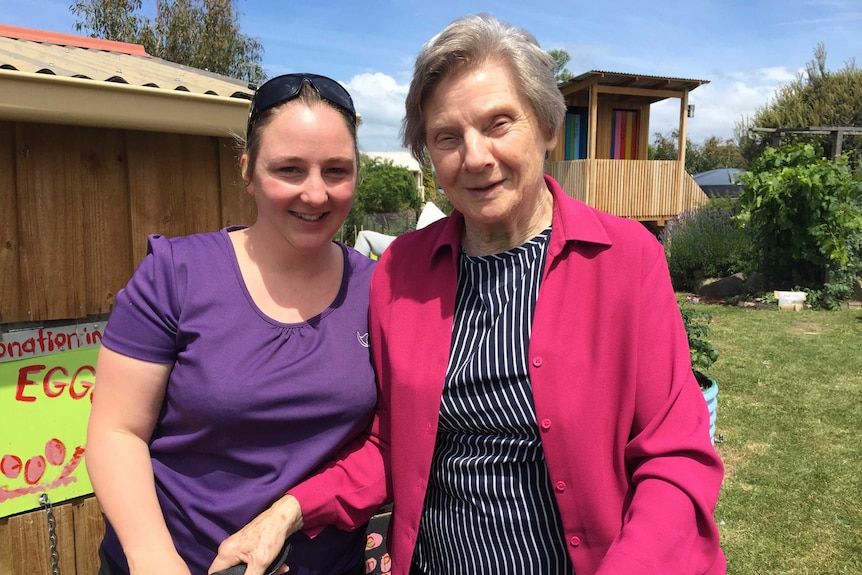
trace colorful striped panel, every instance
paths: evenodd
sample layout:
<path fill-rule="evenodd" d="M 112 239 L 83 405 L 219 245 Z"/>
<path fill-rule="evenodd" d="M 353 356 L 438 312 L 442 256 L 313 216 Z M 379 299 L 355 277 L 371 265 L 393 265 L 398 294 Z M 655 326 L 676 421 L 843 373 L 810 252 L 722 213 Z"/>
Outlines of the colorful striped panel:
<path fill-rule="evenodd" d="M 583 159 L 587 157 L 587 116 L 585 112 L 567 112 L 565 122 L 565 144 L 564 159 L 568 160 Z"/>
<path fill-rule="evenodd" d="M 639 115 L 638 111 L 632 110 L 614 110 L 612 117 L 611 159 L 637 159 L 637 154 L 638 125 Z"/>

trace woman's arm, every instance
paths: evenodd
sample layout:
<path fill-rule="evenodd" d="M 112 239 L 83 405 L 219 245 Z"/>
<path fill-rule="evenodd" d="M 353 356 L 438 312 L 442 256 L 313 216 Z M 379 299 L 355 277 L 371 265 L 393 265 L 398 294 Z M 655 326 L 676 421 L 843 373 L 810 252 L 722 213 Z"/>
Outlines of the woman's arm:
<path fill-rule="evenodd" d="M 171 365 L 147 362 L 122 355 L 102 346 L 99 353 L 92 409 L 87 429 L 86 459 L 88 472 L 99 502 L 120 540 L 132 574 L 189 575 L 189 570 L 175 549 L 157 498 L 148 444 L 163 402 Z"/>

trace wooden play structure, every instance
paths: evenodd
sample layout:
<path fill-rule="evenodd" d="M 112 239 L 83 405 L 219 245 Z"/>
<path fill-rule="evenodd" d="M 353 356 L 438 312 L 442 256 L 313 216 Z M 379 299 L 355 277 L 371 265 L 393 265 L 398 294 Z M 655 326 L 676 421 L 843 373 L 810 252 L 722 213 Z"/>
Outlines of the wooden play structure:
<path fill-rule="evenodd" d="M 691 109 L 688 102 L 688 93 L 707 81 L 598 71 L 590 71 L 575 77 L 559 86 L 568 107 L 565 123 L 558 136 L 558 143 L 548 160 L 546 171 L 558 180 L 569 195 L 608 213 L 639 220 L 648 225 L 661 228 L 667 220 L 706 202 L 706 196 L 685 170 L 685 146 L 680 146 L 678 159 L 674 161 L 648 160 L 650 105 L 669 98 L 679 99 L 679 141 L 685 142 L 687 119 Z"/>

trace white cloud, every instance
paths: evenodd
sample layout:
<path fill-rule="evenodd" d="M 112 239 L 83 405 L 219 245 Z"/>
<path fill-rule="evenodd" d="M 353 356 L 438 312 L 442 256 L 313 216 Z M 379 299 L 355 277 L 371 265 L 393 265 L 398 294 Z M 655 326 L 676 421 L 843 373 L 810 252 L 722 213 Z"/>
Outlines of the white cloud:
<path fill-rule="evenodd" d="M 404 102 L 408 89 L 408 84 L 400 84 L 391 76 L 379 73 L 364 73 L 354 76 L 347 84 L 357 110 L 363 119 L 359 131 L 360 150 L 369 152 L 398 151 L 403 149 L 400 144 L 399 132 L 404 112 Z"/>
<path fill-rule="evenodd" d="M 689 97 L 689 103 L 695 105 L 695 117 L 689 119 L 687 126 L 688 138 L 697 144 L 712 136 L 724 139 L 733 138 L 735 125 L 741 120 L 752 116 L 758 108 L 765 106 L 774 98 L 777 89 L 796 78 L 799 71 L 781 67 L 764 68 L 732 71 L 694 90 Z M 650 140 L 655 132 L 669 132 L 678 127 L 679 111 L 679 100 L 673 99 L 654 104 L 651 109 Z"/>
<path fill-rule="evenodd" d="M 800 70 L 783 67 L 767 67 L 756 69 L 744 69 L 722 73 L 690 94 L 689 103 L 695 105 L 695 117 L 688 120 L 688 136 L 691 141 L 699 143 L 712 136 L 724 139 L 733 138 L 735 125 L 743 118 L 752 116 L 758 108 L 768 104 L 774 96 L 777 88 L 795 79 Z M 391 76 L 378 72 L 368 72 L 354 76 L 346 85 L 363 120 L 358 134 L 361 150 L 368 152 L 401 151 L 399 132 L 404 112 L 404 101 L 409 87 L 408 83 L 400 83 Z M 678 127 L 679 111 L 679 99 L 670 99 L 653 105 L 651 110 L 650 141 L 654 132 L 666 133 Z"/>

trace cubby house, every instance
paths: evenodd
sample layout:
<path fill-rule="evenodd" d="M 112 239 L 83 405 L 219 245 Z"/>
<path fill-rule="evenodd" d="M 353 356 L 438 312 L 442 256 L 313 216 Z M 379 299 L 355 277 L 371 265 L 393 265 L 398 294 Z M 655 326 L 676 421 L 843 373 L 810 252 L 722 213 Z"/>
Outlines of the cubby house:
<path fill-rule="evenodd" d="M 65 351 L 72 339 L 89 344 L 146 250 L 146 234 L 176 235 L 215 230 L 227 225 L 253 222 L 255 208 L 240 179 L 234 135 L 244 134 L 253 87 L 243 82 L 154 58 L 139 45 L 0 25 L 0 413 L 0 574 L 35 573 L 94 574 L 98 569 L 96 551 L 104 529 L 99 505 L 84 486 L 83 441 L 91 383 L 94 359 L 79 359 L 96 348 Z"/>
<path fill-rule="evenodd" d="M 679 100 L 679 141 L 686 141 L 686 125 L 690 109 L 687 94 L 708 81 L 599 71 L 589 71 L 560 84 L 567 106 L 566 122 L 558 135 L 557 146 L 549 156 L 546 171 L 558 180 L 568 194 L 606 212 L 638 220 L 653 229 L 660 229 L 668 219 L 704 203 L 708 198 L 685 170 L 685 146 L 680 146 L 677 160 L 648 160 L 650 129 L 650 106 L 655 103 L 672 97 Z"/>

